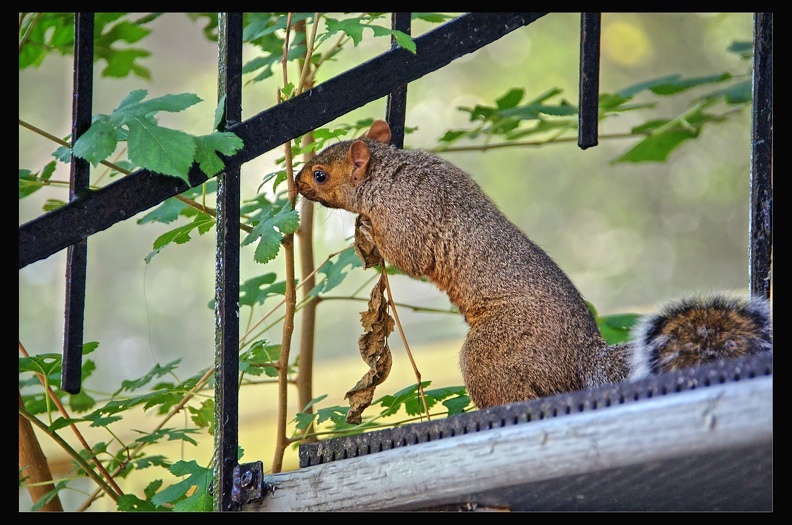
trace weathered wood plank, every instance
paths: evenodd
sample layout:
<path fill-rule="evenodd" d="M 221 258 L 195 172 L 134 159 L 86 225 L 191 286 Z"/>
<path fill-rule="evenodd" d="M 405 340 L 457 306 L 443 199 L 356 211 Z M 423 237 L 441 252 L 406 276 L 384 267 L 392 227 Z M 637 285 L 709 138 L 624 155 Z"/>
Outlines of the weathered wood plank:
<path fill-rule="evenodd" d="M 639 464 L 732 450 L 740 447 L 765 446 L 772 441 L 772 377 L 764 377 L 649 399 L 635 403 L 475 433 L 305 468 L 300 470 L 265 476 L 265 481 L 276 488 L 261 502 L 247 504 L 243 511 L 341 511 L 426 509 L 450 504 L 477 503 L 475 496 L 487 493 L 487 505 L 509 507 L 509 501 L 498 501 L 498 491 L 507 494 L 525 484 Z M 635 490 L 647 489 L 637 479 Z"/>

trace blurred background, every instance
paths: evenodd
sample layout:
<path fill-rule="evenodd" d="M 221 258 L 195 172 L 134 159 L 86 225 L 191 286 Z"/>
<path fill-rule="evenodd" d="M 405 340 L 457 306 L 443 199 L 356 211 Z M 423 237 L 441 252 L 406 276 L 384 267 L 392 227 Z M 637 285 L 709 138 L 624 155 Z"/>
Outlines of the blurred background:
<path fill-rule="evenodd" d="M 690 97 L 670 97 L 655 108 L 603 121 L 598 146 L 584 151 L 573 142 L 536 147 L 442 154 L 473 176 L 507 215 L 557 261 L 600 314 L 652 311 L 665 299 L 700 291 L 724 290 L 748 294 L 749 196 L 751 117 L 749 106 L 721 123 L 707 125 L 700 137 L 681 146 L 664 163 L 612 163 L 638 139 L 610 138 L 651 117 L 674 117 L 687 109 Z M 114 392 L 121 380 L 138 378 L 156 365 L 182 359 L 177 372 L 182 379 L 214 364 L 214 314 L 208 303 L 214 299 L 215 232 L 197 235 L 188 244 L 168 246 L 145 264 L 155 239 L 173 226 L 136 223 L 142 213 L 91 237 L 88 242 L 88 276 L 84 341 L 99 341 L 99 349 L 90 356 L 98 370 L 84 385 L 90 392 Z M 580 16 L 576 13 L 553 13 L 408 85 L 406 125 L 417 129 L 404 140 L 407 148 L 434 149 L 444 131 L 469 127 L 468 116 L 458 106 L 491 105 L 510 88 L 523 87 L 526 101 L 556 87 L 577 106 Z M 631 85 L 672 74 L 693 77 L 722 73 L 747 74 L 751 64 L 726 50 L 735 41 L 752 42 L 752 13 L 603 13 L 600 92 L 612 93 Z M 151 72 L 151 81 L 135 77 L 116 79 L 101 76 L 102 62 L 95 64 L 94 113 L 110 114 L 130 91 L 143 88 L 150 98 L 181 92 L 195 93 L 205 101 L 178 114 L 163 114 L 159 124 L 198 134 L 211 133 L 217 96 L 217 45 L 203 37 L 203 21 L 193 21 L 184 13 L 167 13 L 149 25 L 152 34 L 135 45 L 151 52 L 142 62 Z M 367 370 L 358 353 L 359 314 L 364 308 L 375 273 L 356 268 L 318 309 L 314 395 L 329 394 L 319 406 L 346 405 L 343 396 Z M 19 270 L 19 341 L 30 354 L 62 352 L 65 257 L 64 251 Z M 458 314 L 420 313 L 403 307 L 398 313 L 421 375 L 435 387 L 462 385 L 456 357 L 467 328 Z M 70 134 L 72 56 L 49 56 L 40 67 L 19 71 L 19 118 L 62 138 Z M 240 444 L 246 451 L 243 461 L 272 460 L 276 389 L 264 386 L 243 391 L 240 403 Z M 316 262 L 350 244 L 355 217 L 343 211 L 317 208 L 315 223 Z M 397 275 L 390 281 L 396 301 L 418 307 L 451 309 L 447 299 L 431 285 Z M 366 39 L 320 69 L 322 81 L 389 49 L 388 38 Z M 20 126 L 18 166 L 38 172 L 50 159 L 56 145 Z M 280 76 L 243 87 L 243 119 L 274 105 Z M 254 197 L 265 175 L 277 170 L 281 147 L 243 166 L 243 199 Z M 392 393 L 416 382 L 397 334 L 389 341 L 394 357 L 393 372 L 377 393 Z M 51 186 L 19 201 L 19 225 L 39 216 L 47 199 L 68 200 L 68 188 Z M 242 279 L 248 279 L 272 271 L 283 277 L 283 256 L 264 266 L 253 261 L 251 245 L 242 249 Z M 366 105 L 335 122 L 350 124 L 365 118 L 385 118 L 384 99 Z M 211 439 L 197 447 L 177 452 L 204 465 L 211 457 Z M 242 331 L 276 304 L 275 298 L 253 312 L 242 311 Z M 265 333 L 270 342 L 280 342 L 282 328 L 276 324 Z M 68 181 L 68 166 L 61 163 L 52 179 Z M 413 37 L 435 27 L 415 20 Z M 285 469 L 296 468 L 296 451 L 291 451 Z M 254 49 L 245 47 L 245 63 L 256 55 Z"/>

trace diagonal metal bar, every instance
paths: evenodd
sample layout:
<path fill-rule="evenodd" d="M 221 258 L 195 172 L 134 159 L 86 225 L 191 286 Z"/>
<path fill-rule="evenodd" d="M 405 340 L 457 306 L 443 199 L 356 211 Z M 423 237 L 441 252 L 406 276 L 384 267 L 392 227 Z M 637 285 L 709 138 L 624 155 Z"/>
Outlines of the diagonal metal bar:
<path fill-rule="evenodd" d="M 66 284 L 64 319 L 64 331 L 61 382 L 61 388 L 72 395 L 81 391 L 82 351 L 84 331 L 84 314 L 87 272 L 87 239 L 80 239 L 68 247 L 65 278 Z M 94 19 L 94 13 L 76 13 L 75 21 L 72 127 L 72 145 L 90 127 L 92 118 Z M 73 201 L 88 191 L 90 179 L 90 164 L 85 160 L 72 156 L 70 180 L 70 200 Z"/>
<path fill-rule="evenodd" d="M 455 59 L 484 47 L 516 29 L 529 24 L 542 17 L 546 13 L 469 13 L 415 39 L 417 50 L 415 54 L 401 48 L 391 50 L 317 86 L 295 98 L 270 108 L 228 129 L 244 140 L 245 147 L 232 157 L 224 159 L 227 169 L 233 169 L 286 142 L 372 101 L 384 97 L 396 87 L 406 84 L 443 67 Z M 19 227 L 19 269 L 45 258 L 80 240 L 88 237 L 188 189 L 187 184 L 181 179 L 153 173 L 147 170 L 139 170 L 134 173 L 31 221 Z M 208 179 L 195 164 L 190 172 L 190 186 L 197 186 Z"/>

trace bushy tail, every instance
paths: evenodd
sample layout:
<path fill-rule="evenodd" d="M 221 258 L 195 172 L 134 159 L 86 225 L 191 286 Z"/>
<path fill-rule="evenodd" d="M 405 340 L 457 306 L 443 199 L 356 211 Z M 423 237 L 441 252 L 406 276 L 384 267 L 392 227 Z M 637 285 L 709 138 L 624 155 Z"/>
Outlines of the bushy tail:
<path fill-rule="evenodd" d="M 724 359 L 772 351 L 772 325 L 769 301 L 762 298 L 754 298 L 750 300 L 731 298 L 721 294 L 708 297 L 690 297 L 665 305 L 659 313 L 642 318 L 635 326 L 632 332 L 631 355 L 629 359 L 629 380 L 635 380 L 651 375 Z"/>

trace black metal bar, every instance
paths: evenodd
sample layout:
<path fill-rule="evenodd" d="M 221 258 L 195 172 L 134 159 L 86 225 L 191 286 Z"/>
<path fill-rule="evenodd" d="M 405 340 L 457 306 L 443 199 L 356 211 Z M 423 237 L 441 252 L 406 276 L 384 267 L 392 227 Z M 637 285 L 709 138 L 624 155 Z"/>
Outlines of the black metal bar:
<path fill-rule="evenodd" d="M 773 241 L 772 232 L 772 218 L 773 186 L 772 182 L 773 152 L 772 146 L 773 134 L 773 13 L 755 13 L 754 26 L 752 148 L 751 167 L 750 282 L 751 294 L 763 297 L 770 297 Z"/>
<path fill-rule="evenodd" d="M 598 145 L 598 111 L 600 60 L 600 39 L 601 13 L 581 13 L 579 96 L 579 125 L 578 144 L 581 149 L 585 149 Z"/>
<path fill-rule="evenodd" d="M 61 387 L 65 391 L 71 394 L 79 394 L 81 387 L 81 373 L 87 263 L 87 239 L 81 239 L 68 246 L 65 278 L 66 282 Z M 91 126 L 92 112 L 94 13 L 76 13 L 75 24 L 73 90 L 72 127 L 71 140 L 72 145 Z M 88 191 L 90 179 L 90 163 L 85 160 L 72 156 L 70 170 L 70 202 L 78 199 Z"/>
<path fill-rule="evenodd" d="M 407 83 L 395 88 L 388 94 L 386 114 L 386 119 L 389 124 L 392 134 L 390 143 L 398 148 L 403 148 L 404 142 L 406 114 L 407 88 Z M 401 31 L 407 34 L 411 34 L 411 13 L 392 13 L 392 29 Z M 398 48 L 395 38 L 392 38 L 392 49 Z"/>
<path fill-rule="evenodd" d="M 239 303 L 240 257 L 239 227 L 240 221 L 240 167 L 235 167 L 218 175 L 216 248 L 215 363 L 215 450 L 213 506 L 215 510 L 229 511 L 238 509 L 239 504 L 234 498 L 234 477 L 238 463 L 238 393 L 239 349 Z M 243 20 L 242 13 L 220 13 L 218 28 L 219 60 L 218 99 L 225 95 L 225 129 L 241 121 L 242 85 L 242 42 Z"/>
<path fill-rule="evenodd" d="M 228 129 L 244 140 L 244 148 L 231 158 L 224 158 L 228 169 L 233 169 L 286 142 L 372 101 L 385 96 L 396 87 L 406 84 L 443 67 L 455 59 L 485 46 L 518 28 L 530 24 L 546 13 L 469 13 L 415 39 L 417 50 L 416 54 L 401 48 L 391 50 L 317 86 L 299 96 L 272 107 Z M 134 173 L 27 223 L 19 227 L 19 268 L 50 256 L 79 240 L 88 237 L 188 189 L 188 185 L 181 179 L 153 173 L 147 170 L 139 170 Z M 202 184 L 207 178 L 195 164 L 190 172 L 190 187 Z"/>

